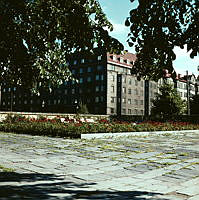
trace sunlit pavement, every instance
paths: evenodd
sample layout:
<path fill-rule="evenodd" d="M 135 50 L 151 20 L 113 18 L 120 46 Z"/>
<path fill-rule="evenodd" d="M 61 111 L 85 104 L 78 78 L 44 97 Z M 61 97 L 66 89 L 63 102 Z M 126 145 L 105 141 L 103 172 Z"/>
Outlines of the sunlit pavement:
<path fill-rule="evenodd" d="M 182 200 L 186 199 L 193 200 L 199 200 L 199 130 L 198 133 L 186 133 L 155 135 L 144 137 L 139 136 L 89 140 L 54 138 L 0 133 L 0 199 L 33 199 L 37 200 L 44 199 L 122 199 L 144 200 L 146 199 L 167 200 Z"/>

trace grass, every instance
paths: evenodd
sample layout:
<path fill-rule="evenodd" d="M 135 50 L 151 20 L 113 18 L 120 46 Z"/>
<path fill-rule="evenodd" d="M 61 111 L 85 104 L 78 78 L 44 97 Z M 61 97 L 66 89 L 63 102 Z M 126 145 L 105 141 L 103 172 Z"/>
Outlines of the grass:
<path fill-rule="evenodd" d="M 7 168 L 1 165 L 0 166 L 0 171 L 5 172 L 9 172 L 7 173 L 14 172 L 15 170 L 11 168 Z"/>

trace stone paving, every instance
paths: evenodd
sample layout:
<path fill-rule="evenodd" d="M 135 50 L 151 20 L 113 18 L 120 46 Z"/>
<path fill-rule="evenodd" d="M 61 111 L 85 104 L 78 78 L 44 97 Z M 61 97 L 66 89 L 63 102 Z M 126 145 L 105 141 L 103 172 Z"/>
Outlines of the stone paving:
<path fill-rule="evenodd" d="M 20 199 L 32 199 L 36 200 L 45 199 L 62 199 L 67 200 L 76 199 L 80 200 L 93 199 L 107 199 L 160 200 L 199 200 L 199 130 L 198 133 L 186 133 L 155 135 L 154 134 L 146 137 L 141 136 L 101 139 L 95 139 L 91 140 L 54 138 L 38 136 L 19 135 L 6 133 L 0 133 L 0 200 Z"/>

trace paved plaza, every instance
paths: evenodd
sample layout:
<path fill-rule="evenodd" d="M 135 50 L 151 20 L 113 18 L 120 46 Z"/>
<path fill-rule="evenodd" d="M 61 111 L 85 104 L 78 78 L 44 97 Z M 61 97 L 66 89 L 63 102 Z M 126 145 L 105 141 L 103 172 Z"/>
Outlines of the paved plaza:
<path fill-rule="evenodd" d="M 184 133 L 156 135 L 152 134 L 146 137 L 142 136 L 136 136 L 115 138 L 86 140 L 84 139 L 69 139 L 22 135 L 0 133 L 0 200 L 16 199 L 53 200 L 59 199 L 68 200 L 74 199 L 83 200 L 89 199 L 148 200 L 199 200 L 199 130 L 198 133 Z"/>

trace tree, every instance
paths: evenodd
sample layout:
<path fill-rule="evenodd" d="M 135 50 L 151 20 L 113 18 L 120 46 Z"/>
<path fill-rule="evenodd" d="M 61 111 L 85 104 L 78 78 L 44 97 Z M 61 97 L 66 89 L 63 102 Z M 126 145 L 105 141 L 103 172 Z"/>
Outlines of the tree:
<path fill-rule="evenodd" d="M 35 86 L 39 83 L 40 85 L 59 84 L 71 77 L 71 75 L 66 64 L 65 56 L 71 53 L 84 51 L 92 53 L 95 45 L 107 51 L 119 51 L 123 49 L 123 46 L 116 39 L 109 36 L 107 29 L 111 30 L 113 29 L 112 24 L 108 21 L 97 0 L 72 0 L 74 1 L 59 0 L 0 0 L 0 56 L 0 83 L 5 82 L 15 84 L 22 84 L 30 87 Z"/>
<path fill-rule="evenodd" d="M 187 51 L 191 51 L 190 57 L 193 58 L 198 55 L 199 51 L 199 34 L 198 36 L 199 29 L 199 0 L 139 0 L 138 8 L 130 10 L 130 16 L 126 20 L 125 24 L 130 27 L 130 32 L 128 36 L 128 40 L 129 46 L 134 46 L 137 53 L 137 60 L 134 68 L 132 73 L 136 74 L 140 77 L 155 79 L 161 78 L 163 75 L 163 70 L 168 69 L 170 74 L 172 74 L 175 79 L 176 75 L 172 62 L 177 58 L 174 52 L 174 47 L 187 48 Z M 131 0 L 132 3 L 136 0 Z"/>
<path fill-rule="evenodd" d="M 195 95 L 191 98 L 190 103 L 190 113 L 193 114 L 199 114 L 199 94 L 197 95 Z"/>
<path fill-rule="evenodd" d="M 78 114 L 89 114 L 89 112 L 86 104 L 84 104 L 81 102 L 80 101 L 79 107 L 77 111 Z"/>
<path fill-rule="evenodd" d="M 177 92 L 177 90 L 170 84 L 165 83 L 164 85 L 160 86 L 159 91 L 161 92 L 159 93 L 158 93 L 156 97 L 153 101 L 153 104 L 151 112 L 152 115 L 155 116 L 157 115 L 161 117 L 161 118 L 168 119 L 172 116 L 175 115 L 183 114 L 185 110 L 186 106 L 184 102 L 181 98 Z"/>

